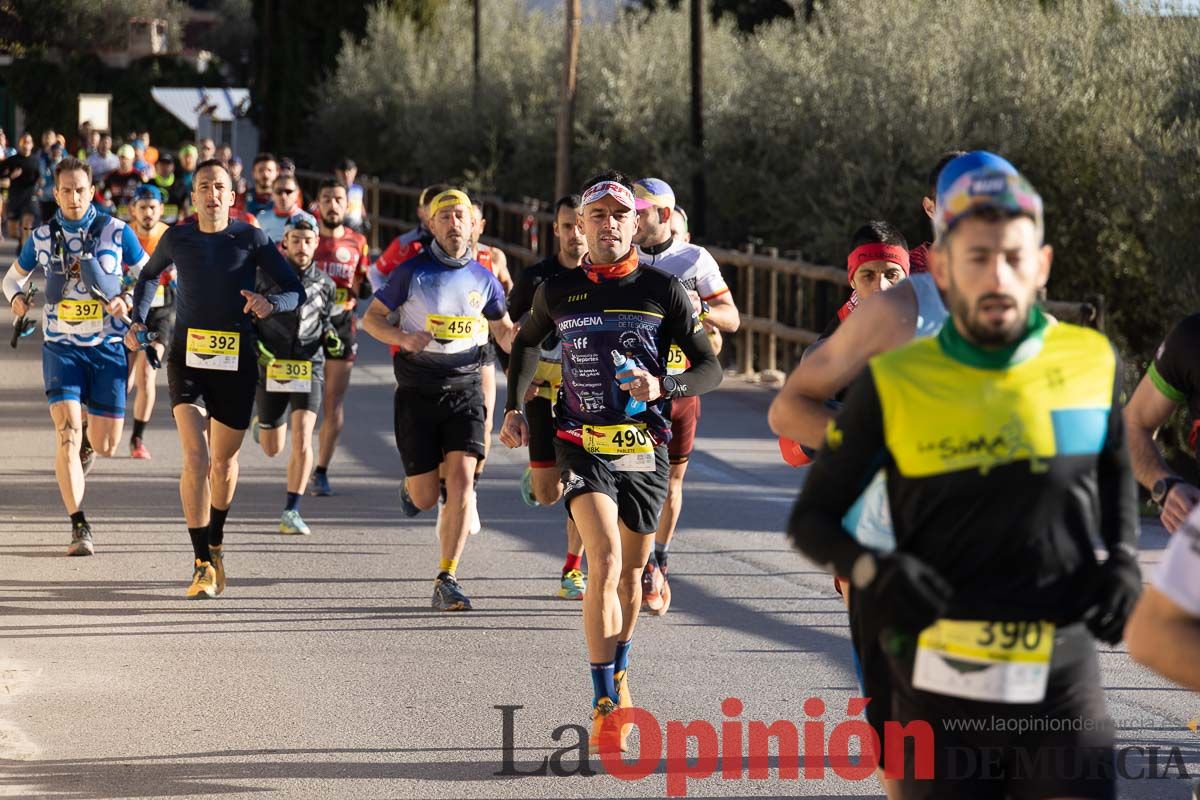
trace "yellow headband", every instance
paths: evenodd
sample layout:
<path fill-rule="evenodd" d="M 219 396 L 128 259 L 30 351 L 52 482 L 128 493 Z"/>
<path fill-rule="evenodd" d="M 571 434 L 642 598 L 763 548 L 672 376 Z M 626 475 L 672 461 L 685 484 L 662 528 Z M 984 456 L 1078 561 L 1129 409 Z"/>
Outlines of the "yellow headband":
<path fill-rule="evenodd" d="M 471 201 L 467 194 L 459 190 L 453 189 L 442 192 L 437 195 L 430 201 L 428 212 L 430 216 L 436 215 L 441 209 L 460 205 L 464 205 L 469 208 L 473 207 Z"/>

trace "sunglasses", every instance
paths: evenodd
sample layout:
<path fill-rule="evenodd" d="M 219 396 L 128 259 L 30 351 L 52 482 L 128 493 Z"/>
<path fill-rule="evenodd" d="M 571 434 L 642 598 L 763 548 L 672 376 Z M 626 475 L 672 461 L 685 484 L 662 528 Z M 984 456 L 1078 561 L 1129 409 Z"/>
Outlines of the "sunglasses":
<path fill-rule="evenodd" d="M 294 188 L 290 189 L 275 189 L 274 192 L 275 194 L 284 195 L 288 195 L 296 193 L 297 189 Z"/>

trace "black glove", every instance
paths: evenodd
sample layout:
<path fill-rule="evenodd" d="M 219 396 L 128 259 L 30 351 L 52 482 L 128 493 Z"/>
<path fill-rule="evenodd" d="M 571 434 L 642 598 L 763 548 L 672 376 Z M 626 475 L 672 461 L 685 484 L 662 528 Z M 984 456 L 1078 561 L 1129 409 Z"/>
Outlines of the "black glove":
<path fill-rule="evenodd" d="M 876 556 L 876 575 L 864 588 L 871 598 L 871 605 L 881 616 L 881 627 L 917 633 L 923 630 L 945 614 L 954 589 L 935 569 L 914 555 L 900 552 Z"/>
<path fill-rule="evenodd" d="M 1125 625 L 1141 593 L 1142 587 L 1140 568 L 1134 554 L 1124 549 L 1115 549 L 1110 552 L 1108 560 L 1098 568 L 1089 588 L 1089 600 L 1083 619 L 1094 636 L 1101 641 L 1114 645 L 1122 640 Z"/>

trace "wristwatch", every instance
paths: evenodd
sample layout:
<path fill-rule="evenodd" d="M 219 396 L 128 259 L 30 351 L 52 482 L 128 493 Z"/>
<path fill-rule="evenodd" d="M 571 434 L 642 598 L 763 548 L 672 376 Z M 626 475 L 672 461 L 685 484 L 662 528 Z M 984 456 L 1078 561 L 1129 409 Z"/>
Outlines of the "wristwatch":
<path fill-rule="evenodd" d="M 1160 506 L 1164 504 L 1171 489 L 1174 485 L 1184 482 L 1182 478 L 1175 476 L 1171 476 L 1166 478 L 1160 479 L 1154 483 L 1151 492 L 1151 496 L 1154 502 Z"/>
<path fill-rule="evenodd" d="M 674 376 L 666 375 L 660 381 L 661 388 L 663 396 L 670 398 L 676 397 L 679 390 L 679 382 Z"/>
<path fill-rule="evenodd" d="M 711 310 L 710 306 L 707 301 L 701 300 L 700 303 L 700 311 L 698 316 L 701 321 L 704 321 L 709 315 Z"/>

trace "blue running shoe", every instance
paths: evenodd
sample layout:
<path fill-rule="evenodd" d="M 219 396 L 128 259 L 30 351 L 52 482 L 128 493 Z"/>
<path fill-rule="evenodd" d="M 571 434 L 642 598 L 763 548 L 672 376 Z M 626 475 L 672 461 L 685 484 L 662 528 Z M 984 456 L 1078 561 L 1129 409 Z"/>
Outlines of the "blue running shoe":
<path fill-rule="evenodd" d="M 407 488 L 406 480 L 403 480 L 400 488 L 399 497 L 402 510 L 406 517 L 414 517 L 421 513 L 421 509 L 413 502 Z"/>
<path fill-rule="evenodd" d="M 330 496 L 332 493 L 327 474 L 314 472 L 311 478 L 310 483 L 309 494 L 313 496 Z"/>

